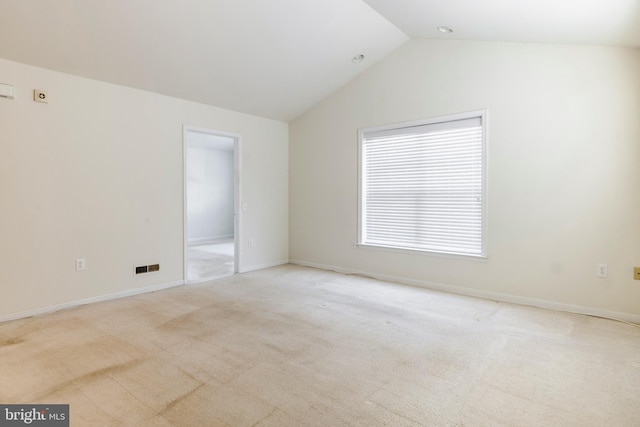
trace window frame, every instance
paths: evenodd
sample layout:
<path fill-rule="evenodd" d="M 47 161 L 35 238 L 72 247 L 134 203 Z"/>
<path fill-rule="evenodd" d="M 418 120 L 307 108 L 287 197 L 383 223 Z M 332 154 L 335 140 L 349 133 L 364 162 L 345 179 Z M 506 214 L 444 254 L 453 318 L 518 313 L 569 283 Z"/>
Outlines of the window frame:
<path fill-rule="evenodd" d="M 488 183 L 488 110 L 484 109 L 439 116 L 418 120 L 358 129 L 358 199 L 357 220 L 358 228 L 356 245 L 360 248 L 369 248 L 397 252 L 414 253 L 480 260 L 487 259 L 487 242 L 488 238 L 487 217 L 488 209 L 487 205 Z M 365 134 L 383 131 L 401 130 L 405 128 L 437 124 L 473 118 L 480 118 L 482 127 L 482 154 L 481 165 L 482 169 L 481 176 L 482 181 L 481 198 L 481 237 L 480 254 L 475 254 L 459 252 L 453 252 L 414 248 L 400 247 L 367 243 L 363 242 L 364 217 L 365 209 L 364 202 L 364 170 L 363 145 Z"/>

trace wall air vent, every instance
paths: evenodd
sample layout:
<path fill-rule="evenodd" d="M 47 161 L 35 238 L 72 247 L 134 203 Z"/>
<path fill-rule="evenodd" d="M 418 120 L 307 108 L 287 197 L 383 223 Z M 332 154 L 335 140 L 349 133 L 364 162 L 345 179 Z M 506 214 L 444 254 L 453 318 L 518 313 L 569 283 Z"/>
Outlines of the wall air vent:
<path fill-rule="evenodd" d="M 149 264 L 151 265 L 146 265 L 134 266 L 134 276 L 137 276 L 142 274 L 158 272 L 160 269 L 160 265 L 158 264 Z"/>

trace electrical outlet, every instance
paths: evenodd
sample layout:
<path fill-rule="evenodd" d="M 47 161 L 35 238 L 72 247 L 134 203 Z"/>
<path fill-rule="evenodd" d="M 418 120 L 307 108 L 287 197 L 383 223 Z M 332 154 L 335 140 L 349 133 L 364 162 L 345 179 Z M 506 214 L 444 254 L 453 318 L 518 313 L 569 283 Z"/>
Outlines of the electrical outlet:
<path fill-rule="evenodd" d="M 634 267 L 634 280 L 640 280 L 640 267 Z"/>
<path fill-rule="evenodd" d="M 251 248 L 255 247 L 255 240 L 253 239 L 249 239 L 248 242 L 248 246 Z"/>
<path fill-rule="evenodd" d="M 80 258 L 76 259 L 76 271 L 80 271 L 85 270 L 86 264 L 86 260 L 83 258 Z"/>
<path fill-rule="evenodd" d="M 602 278 L 607 278 L 608 276 L 608 268 L 607 264 L 597 264 L 597 277 Z"/>

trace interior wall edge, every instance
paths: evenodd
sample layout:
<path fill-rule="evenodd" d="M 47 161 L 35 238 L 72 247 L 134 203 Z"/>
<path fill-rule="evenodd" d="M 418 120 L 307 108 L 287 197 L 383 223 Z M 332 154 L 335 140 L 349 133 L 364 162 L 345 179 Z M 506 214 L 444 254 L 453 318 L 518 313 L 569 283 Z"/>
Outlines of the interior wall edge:
<path fill-rule="evenodd" d="M 435 291 L 451 293 L 460 295 L 528 306 L 558 311 L 604 318 L 612 320 L 626 322 L 640 325 L 640 315 L 605 310 L 584 306 L 560 303 L 552 301 L 523 297 L 514 295 L 464 287 L 408 278 L 399 276 L 383 274 L 331 265 L 320 264 L 297 259 L 290 259 L 289 263 L 296 265 L 321 269 L 351 275 L 358 275 L 384 281 L 423 288 Z"/>
<path fill-rule="evenodd" d="M 209 242 L 224 239 L 230 239 L 234 238 L 234 234 L 224 234 L 220 235 L 215 235 L 203 237 L 188 239 L 187 240 L 188 245 L 206 243 Z"/>
<path fill-rule="evenodd" d="M 283 265 L 290 263 L 290 261 L 288 260 L 280 260 L 278 261 L 261 264 L 256 265 L 244 266 L 240 272 L 238 273 L 246 273 L 254 271 L 278 266 Z"/>
<path fill-rule="evenodd" d="M 67 302 L 50 306 L 47 306 L 29 310 L 0 315 L 0 323 L 31 317 L 53 313 L 58 311 L 70 309 L 81 306 L 100 302 L 104 302 L 141 294 L 148 293 L 180 286 L 185 284 L 183 280 L 174 281 L 138 288 L 130 289 L 123 291 L 85 299 Z"/>

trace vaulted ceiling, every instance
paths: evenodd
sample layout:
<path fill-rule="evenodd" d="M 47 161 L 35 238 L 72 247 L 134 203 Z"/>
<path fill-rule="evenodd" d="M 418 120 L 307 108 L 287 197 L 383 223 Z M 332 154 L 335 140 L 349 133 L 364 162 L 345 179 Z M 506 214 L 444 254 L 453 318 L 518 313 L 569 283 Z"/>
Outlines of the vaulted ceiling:
<path fill-rule="evenodd" d="M 3 0 L 0 16 L 0 57 L 15 61 L 284 121 L 290 121 L 413 37 L 522 42 L 559 43 L 621 46 L 640 48 L 640 0 L 547 0 L 525 1 L 503 0 L 221 0 Z M 453 33 L 441 33 L 437 29 L 440 25 L 453 28 Z M 365 60 L 353 62 L 353 57 L 363 54 Z"/>

